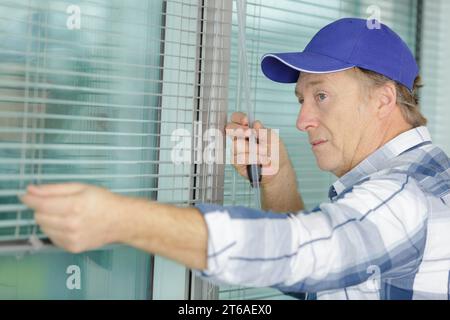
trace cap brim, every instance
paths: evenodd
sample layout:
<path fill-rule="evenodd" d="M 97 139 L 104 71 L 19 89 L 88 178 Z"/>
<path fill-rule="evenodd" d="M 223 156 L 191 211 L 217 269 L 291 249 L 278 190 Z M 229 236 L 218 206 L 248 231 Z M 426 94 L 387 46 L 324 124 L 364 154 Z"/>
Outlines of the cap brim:
<path fill-rule="evenodd" d="M 261 63 L 261 67 L 263 72 L 266 77 L 274 81 L 284 83 L 293 83 L 297 82 L 300 72 L 315 73 L 329 73 L 342 71 L 353 67 L 355 66 L 339 60 L 326 56 L 310 52 L 290 52 L 288 53 L 270 53 L 263 56 Z"/>

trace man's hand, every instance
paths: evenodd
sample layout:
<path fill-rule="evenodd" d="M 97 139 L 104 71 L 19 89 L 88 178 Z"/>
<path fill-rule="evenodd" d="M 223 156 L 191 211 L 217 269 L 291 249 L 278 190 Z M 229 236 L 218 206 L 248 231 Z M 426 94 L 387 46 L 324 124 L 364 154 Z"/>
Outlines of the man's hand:
<path fill-rule="evenodd" d="M 279 137 L 273 130 L 265 128 L 260 121 L 255 121 L 253 125 L 254 133 L 258 139 L 257 158 L 256 156 L 257 163 L 263 163 L 262 170 L 261 188 L 262 200 L 262 208 L 276 212 L 295 212 L 304 209 L 304 205 L 297 188 L 296 174 L 288 155 L 285 145 Z M 249 140 L 245 138 L 248 137 L 250 132 L 247 115 L 241 112 L 234 112 L 231 117 L 231 121 L 226 126 L 226 134 L 231 137 L 233 144 L 233 165 L 239 174 L 248 179 L 247 170 L 247 165 L 251 163 L 249 151 Z M 238 160 L 246 160 L 242 163 Z"/>
<path fill-rule="evenodd" d="M 257 146 L 257 150 L 256 163 L 262 164 L 262 174 L 261 185 L 265 185 L 277 179 L 279 173 L 287 170 L 291 171 L 292 167 L 284 144 L 277 134 L 273 130 L 264 127 L 260 121 L 255 121 L 253 127 L 253 131 L 258 141 Z M 239 174 L 248 179 L 246 166 L 252 163 L 250 153 L 249 138 L 250 132 L 247 115 L 241 112 L 234 112 L 231 117 L 231 121 L 226 126 L 226 134 L 233 140 L 233 159 L 232 163 Z"/>
<path fill-rule="evenodd" d="M 76 183 L 66 183 L 53 185 L 29 186 L 26 193 L 21 199 L 23 203 L 35 210 L 35 218 L 42 230 L 55 244 L 70 252 L 75 253 L 97 248 L 112 243 L 122 243 L 155 254 L 161 255 L 196 269 L 206 269 L 207 243 L 207 230 L 204 218 L 196 208 L 181 208 L 141 198 L 134 198 L 115 194 L 105 189 L 95 186 Z"/>
<path fill-rule="evenodd" d="M 21 197 L 23 203 L 35 210 L 35 219 L 45 234 L 49 236 L 53 243 L 73 253 L 77 253 L 87 250 L 96 248 L 117 241 L 120 222 L 119 216 L 121 212 L 120 208 L 124 205 L 125 197 L 113 193 L 99 187 L 75 183 L 47 185 L 36 186 L 30 185 L 27 189 L 27 193 Z"/>

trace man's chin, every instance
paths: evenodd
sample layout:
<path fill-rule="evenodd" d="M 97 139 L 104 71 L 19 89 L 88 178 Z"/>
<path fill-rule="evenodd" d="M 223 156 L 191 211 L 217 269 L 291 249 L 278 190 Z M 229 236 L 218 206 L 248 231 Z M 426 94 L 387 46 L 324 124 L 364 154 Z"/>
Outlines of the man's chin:
<path fill-rule="evenodd" d="M 324 171 L 334 173 L 336 169 L 336 166 L 332 163 L 330 163 L 329 159 L 325 159 L 323 156 L 319 157 L 316 156 L 316 163 L 318 167 L 321 171 Z"/>

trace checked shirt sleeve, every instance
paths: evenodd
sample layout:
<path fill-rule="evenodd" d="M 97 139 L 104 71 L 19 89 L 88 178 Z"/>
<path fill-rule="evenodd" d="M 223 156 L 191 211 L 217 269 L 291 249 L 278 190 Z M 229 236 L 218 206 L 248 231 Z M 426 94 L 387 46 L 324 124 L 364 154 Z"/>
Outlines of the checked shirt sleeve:
<path fill-rule="evenodd" d="M 223 207 L 216 205 L 202 204 L 196 205 L 204 216 L 208 230 L 208 254 L 207 269 L 196 271 L 203 277 L 214 282 L 257 287 L 262 286 L 273 286 L 283 291 L 296 292 L 315 292 L 347 287 L 361 283 L 368 279 L 374 267 L 378 267 L 382 275 L 396 277 L 406 274 L 416 269 L 423 254 L 426 233 L 427 209 L 427 202 L 424 194 L 413 179 L 403 174 L 393 174 L 386 177 L 369 180 L 355 186 L 334 202 L 322 204 L 311 211 L 283 214 L 267 212 L 241 207 Z"/>

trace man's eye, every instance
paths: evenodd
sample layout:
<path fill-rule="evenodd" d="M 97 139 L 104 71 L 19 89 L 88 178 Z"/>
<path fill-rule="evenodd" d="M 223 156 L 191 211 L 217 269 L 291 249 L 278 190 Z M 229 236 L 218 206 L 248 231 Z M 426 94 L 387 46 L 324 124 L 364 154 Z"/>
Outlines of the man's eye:
<path fill-rule="evenodd" d="M 303 104 L 304 100 L 305 99 L 300 99 L 298 100 L 301 105 Z"/>
<path fill-rule="evenodd" d="M 317 98 L 320 102 L 326 99 L 327 95 L 324 93 L 318 93 L 317 96 Z"/>

